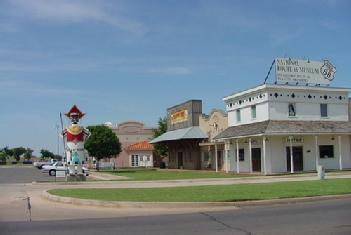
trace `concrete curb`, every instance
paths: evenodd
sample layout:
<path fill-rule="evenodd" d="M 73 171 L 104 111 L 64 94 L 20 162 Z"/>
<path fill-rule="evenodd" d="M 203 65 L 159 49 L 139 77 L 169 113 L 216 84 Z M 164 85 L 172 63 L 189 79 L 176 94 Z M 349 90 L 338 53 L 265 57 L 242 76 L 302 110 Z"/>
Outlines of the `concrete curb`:
<path fill-rule="evenodd" d="M 48 191 L 43 191 L 42 196 L 45 199 L 54 202 L 70 204 L 86 206 L 108 207 L 111 208 L 156 208 L 160 209 L 187 208 L 209 208 L 232 207 L 234 208 L 250 206 L 268 205 L 281 204 L 286 204 L 302 202 L 309 202 L 326 200 L 347 198 L 351 198 L 351 194 L 308 197 L 297 198 L 277 199 L 263 200 L 249 201 L 227 202 L 124 202 L 105 201 L 85 199 L 80 199 L 68 197 L 64 197 L 53 195 L 47 192 Z"/>

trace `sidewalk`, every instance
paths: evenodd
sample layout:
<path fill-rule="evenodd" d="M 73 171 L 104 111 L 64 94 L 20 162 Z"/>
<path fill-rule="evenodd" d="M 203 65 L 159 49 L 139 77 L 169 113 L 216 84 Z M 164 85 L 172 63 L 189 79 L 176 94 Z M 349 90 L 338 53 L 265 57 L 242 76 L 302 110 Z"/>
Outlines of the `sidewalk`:
<path fill-rule="evenodd" d="M 107 180 L 105 181 L 112 180 L 121 180 L 130 179 L 127 177 L 123 176 L 119 176 L 107 173 L 100 172 L 96 171 L 90 171 L 90 177 L 91 177 L 97 180 Z"/>

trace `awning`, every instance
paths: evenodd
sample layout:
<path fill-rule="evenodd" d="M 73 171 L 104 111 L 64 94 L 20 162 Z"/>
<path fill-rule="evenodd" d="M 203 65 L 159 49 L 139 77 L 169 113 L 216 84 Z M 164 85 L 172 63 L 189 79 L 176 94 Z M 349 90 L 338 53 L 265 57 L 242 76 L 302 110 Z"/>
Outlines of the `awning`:
<path fill-rule="evenodd" d="M 193 126 L 188 128 L 180 129 L 172 131 L 169 131 L 154 139 L 150 141 L 151 144 L 158 143 L 166 141 L 180 140 L 183 139 L 205 139 L 209 137 L 197 126 Z"/>
<path fill-rule="evenodd" d="M 347 121 L 283 121 L 272 120 L 260 122 L 229 127 L 214 138 L 216 140 L 253 136 L 268 135 L 309 135 L 332 134 L 351 134 L 351 122 Z"/>

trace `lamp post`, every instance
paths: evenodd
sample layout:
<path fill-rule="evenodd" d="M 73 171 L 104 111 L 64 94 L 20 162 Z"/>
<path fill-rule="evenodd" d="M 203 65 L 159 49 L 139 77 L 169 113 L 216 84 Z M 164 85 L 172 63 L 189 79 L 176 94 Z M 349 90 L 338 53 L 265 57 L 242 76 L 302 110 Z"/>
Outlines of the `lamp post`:
<path fill-rule="evenodd" d="M 56 128 L 57 132 L 56 131 L 57 137 L 57 155 L 59 155 L 59 126 L 60 125 L 56 124 Z"/>

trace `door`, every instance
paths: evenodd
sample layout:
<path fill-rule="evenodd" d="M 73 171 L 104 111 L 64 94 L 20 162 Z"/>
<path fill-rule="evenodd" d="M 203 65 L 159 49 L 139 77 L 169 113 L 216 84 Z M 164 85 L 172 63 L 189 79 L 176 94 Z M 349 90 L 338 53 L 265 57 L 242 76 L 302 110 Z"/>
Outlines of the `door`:
<path fill-rule="evenodd" d="M 132 155 L 131 158 L 131 165 L 132 167 L 136 167 L 139 166 L 139 156 L 137 155 Z"/>
<path fill-rule="evenodd" d="M 221 169 L 222 167 L 222 151 L 218 150 L 217 153 L 217 163 L 218 169 Z"/>
<path fill-rule="evenodd" d="M 178 168 L 183 168 L 183 152 L 178 152 L 178 157 L 177 155 L 178 163 Z"/>
<path fill-rule="evenodd" d="M 293 153 L 293 157 L 294 171 L 303 171 L 303 150 L 302 146 L 294 146 L 293 148 L 292 146 Z M 286 147 L 287 159 L 287 171 L 290 172 L 291 170 L 290 152 L 290 147 Z"/>
<path fill-rule="evenodd" d="M 261 172 L 261 149 L 259 148 L 252 148 L 252 170 L 257 172 Z"/>

